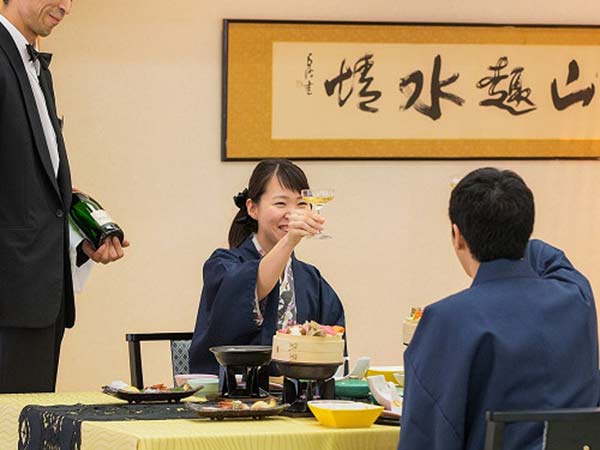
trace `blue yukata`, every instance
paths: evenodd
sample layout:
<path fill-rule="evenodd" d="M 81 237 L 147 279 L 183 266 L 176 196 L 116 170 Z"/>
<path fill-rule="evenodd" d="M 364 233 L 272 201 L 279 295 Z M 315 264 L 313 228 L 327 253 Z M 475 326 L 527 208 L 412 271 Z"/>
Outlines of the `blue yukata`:
<path fill-rule="evenodd" d="M 261 256 L 250 236 L 236 249 L 217 249 L 205 263 L 203 272 L 204 284 L 194 333 L 190 350 L 190 369 L 192 373 L 218 373 L 219 365 L 209 349 L 214 346 L 229 345 L 271 345 L 273 337 L 277 329 L 278 313 L 280 306 L 280 287 L 279 282 L 263 301 L 258 302 L 260 311 L 256 311 L 256 284 L 259 264 Z M 339 298 L 315 267 L 298 260 L 292 254 L 291 265 L 293 276 L 293 287 L 296 312 L 296 321 L 301 324 L 308 320 L 313 320 L 326 325 L 336 325 L 345 326 L 344 310 Z"/>
<path fill-rule="evenodd" d="M 522 260 L 499 259 L 481 264 L 471 287 L 427 307 L 404 356 L 405 383 L 399 450 L 482 450 L 484 446 L 486 411 L 537 410 L 597 406 L 600 398 L 600 383 L 596 310 L 590 285 L 584 276 L 573 268 L 563 252 L 539 240 L 531 240 Z M 504 450 L 540 450 L 542 445 L 542 424 L 509 424 L 504 433 Z"/>

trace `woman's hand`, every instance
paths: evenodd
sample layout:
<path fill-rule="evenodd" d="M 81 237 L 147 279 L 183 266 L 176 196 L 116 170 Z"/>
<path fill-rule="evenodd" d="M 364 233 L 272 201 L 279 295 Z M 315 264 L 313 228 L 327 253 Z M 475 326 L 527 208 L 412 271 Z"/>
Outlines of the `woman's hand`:
<path fill-rule="evenodd" d="M 294 209 L 287 215 L 288 223 L 288 237 L 297 244 L 302 238 L 320 233 L 324 229 L 325 218 L 308 209 Z"/>

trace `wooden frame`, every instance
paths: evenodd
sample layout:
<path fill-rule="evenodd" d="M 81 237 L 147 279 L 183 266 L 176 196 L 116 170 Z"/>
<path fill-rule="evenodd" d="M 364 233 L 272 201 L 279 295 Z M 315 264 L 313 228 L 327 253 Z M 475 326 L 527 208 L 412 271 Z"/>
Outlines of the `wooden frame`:
<path fill-rule="evenodd" d="M 253 160 L 275 157 L 303 159 L 595 158 L 600 157 L 600 93 L 596 93 L 600 70 L 600 26 L 526 26 L 275 21 L 224 20 L 222 160 Z"/>

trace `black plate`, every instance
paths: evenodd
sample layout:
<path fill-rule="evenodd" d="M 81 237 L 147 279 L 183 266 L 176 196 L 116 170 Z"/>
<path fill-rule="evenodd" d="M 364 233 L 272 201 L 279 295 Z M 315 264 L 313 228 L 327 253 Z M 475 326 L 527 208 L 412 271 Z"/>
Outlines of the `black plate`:
<path fill-rule="evenodd" d="M 214 353 L 215 357 L 220 364 L 224 366 L 257 367 L 267 364 L 271 360 L 272 346 L 232 345 L 231 345 L 229 346 L 225 346 L 211 347 L 209 350 Z"/>
<path fill-rule="evenodd" d="M 191 396 L 203 388 L 201 385 L 195 389 L 183 391 L 148 393 L 142 392 L 134 392 L 115 389 L 108 386 L 102 386 L 103 393 L 104 393 L 129 402 L 130 403 L 153 402 L 178 402 L 182 399 Z"/>
<path fill-rule="evenodd" d="M 245 418 L 262 419 L 266 417 L 279 415 L 289 407 L 289 404 L 284 404 L 265 409 L 254 410 L 248 409 L 242 410 L 238 410 L 218 408 L 215 403 L 206 403 L 202 404 L 189 402 L 185 402 L 185 406 L 194 411 L 201 417 L 209 418 L 212 420 L 216 420 L 220 421 L 226 418 Z"/>

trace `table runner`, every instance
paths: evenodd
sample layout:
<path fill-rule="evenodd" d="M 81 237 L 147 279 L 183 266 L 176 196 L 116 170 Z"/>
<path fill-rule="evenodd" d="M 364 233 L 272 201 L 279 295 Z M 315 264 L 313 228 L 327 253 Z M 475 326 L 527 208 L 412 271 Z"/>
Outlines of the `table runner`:
<path fill-rule="evenodd" d="M 48 406 L 30 405 L 25 407 L 22 411 L 19 418 L 19 450 L 34 450 L 50 448 L 54 450 L 81 450 L 81 422 L 86 421 L 117 421 L 197 418 L 197 415 L 182 404 L 153 403 L 128 405 L 122 404 L 100 405 L 85 405 L 81 404 Z"/>

